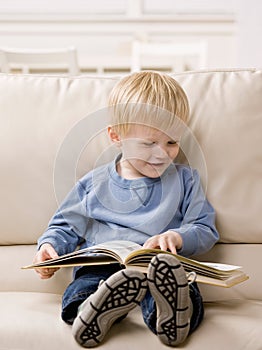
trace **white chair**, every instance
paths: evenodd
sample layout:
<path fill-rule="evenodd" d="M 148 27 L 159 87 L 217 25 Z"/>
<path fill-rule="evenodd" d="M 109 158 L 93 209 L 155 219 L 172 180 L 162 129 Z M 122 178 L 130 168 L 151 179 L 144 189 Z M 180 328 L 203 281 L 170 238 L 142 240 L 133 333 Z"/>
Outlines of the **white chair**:
<path fill-rule="evenodd" d="M 149 68 L 156 67 L 159 69 L 168 70 L 172 72 L 177 71 L 191 70 L 195 69 L 206 68 L 207 52 L 207 45 L 205 41 L 191 43 L 157 42 L 146 42 L 135 40 L 132 45 L 131 67 L 131 71 L 137 71 L 141 70 L 145 67 Z M 193 62 L 193 66 L 190 67 L 190 62 Z"/>
<path fill-rule="evenodd" d="M 0 65 L 2 73 L 8 73 L 18 69 L 19 70 L 26 74 L 31 73 L 34 71 L 37 72 L 48 72 L 47 73 L 55 71 L 59 72 L 66 71 L 70 75 L 75 75 L 79 74 L 79 69 L 77 59 L 77 50 L 73 47 L 67 47 L 69 48 L 55 49 L 24 49 L 4 48 L 0 48 Z"/>

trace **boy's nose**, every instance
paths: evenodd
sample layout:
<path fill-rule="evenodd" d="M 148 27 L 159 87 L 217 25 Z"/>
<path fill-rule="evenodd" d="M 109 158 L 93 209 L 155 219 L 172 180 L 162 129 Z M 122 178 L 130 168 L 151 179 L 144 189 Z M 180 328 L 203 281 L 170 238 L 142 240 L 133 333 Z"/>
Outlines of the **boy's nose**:
<path fill-rule="evenodd" d="M 161 145 L 156 145 L 156 146 L 153 153 L 154 153 L 154 156 L 158 158 L 164 158 L 168 157 L 168 155 L 164 147 L 159 146 Z"/>

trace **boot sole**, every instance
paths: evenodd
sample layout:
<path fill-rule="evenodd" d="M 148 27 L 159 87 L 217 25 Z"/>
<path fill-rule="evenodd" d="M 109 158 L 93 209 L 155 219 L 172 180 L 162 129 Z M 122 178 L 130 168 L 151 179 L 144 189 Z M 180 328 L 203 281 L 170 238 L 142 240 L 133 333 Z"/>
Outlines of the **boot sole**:
<path fill-rule="evenodd" d="M 189 303 L 190 302 L 188 281 L 184 270 L 179 261 L 173 256 L 165 254 L 160 254 L 153 258 L 150 264 L 148 274 L 148 283 L 149 289 L 155 301 L 157 310 L 157 319 L 156 330 L 159 338 L 165 345 L 174 346 L 180 344 L 185 340 L 188 334 L 190 326 Z"/>
<path fill-rule="evenodd" d="M 131 270 L 121 270 L 107 279 L 92 296 L 74 322 L 72 329 L 73 334 L 77 342 L 84 347 L 93 347 L 99 344 L 103 339 L 112 325 L 117 319 L 126 314 L 138 305 L 145 295 L 147 287 L 147 281 L 145 275 L 139 271 Z"/>

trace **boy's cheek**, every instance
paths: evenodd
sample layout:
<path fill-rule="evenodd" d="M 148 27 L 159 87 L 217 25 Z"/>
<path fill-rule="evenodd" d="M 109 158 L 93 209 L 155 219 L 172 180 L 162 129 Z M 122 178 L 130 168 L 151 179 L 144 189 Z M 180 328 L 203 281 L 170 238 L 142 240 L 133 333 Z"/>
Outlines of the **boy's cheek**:
<path fill-rule="evenodd" d="M 129 147 L 123 147 L 122 150 L 123 155 L 125 159 L 131 159 L 146 160 L 150 155 L 149 151 L 143 150 L 139 147 L 137 147 L 134 143 L 133 145 L 129 145 Z"/>

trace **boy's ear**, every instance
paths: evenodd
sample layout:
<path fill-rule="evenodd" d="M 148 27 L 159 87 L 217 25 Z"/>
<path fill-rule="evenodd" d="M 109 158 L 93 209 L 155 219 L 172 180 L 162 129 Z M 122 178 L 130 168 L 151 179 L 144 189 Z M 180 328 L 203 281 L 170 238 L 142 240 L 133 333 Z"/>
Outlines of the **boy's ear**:
<path fill-rule="evenodd" d="M 112 126 L 108 126 L 108 134 L 111 141 L 117 145 L 115 146 L 120 146 L 121 144 L 121 140 L 120 135 L 116 132 Z"/>

